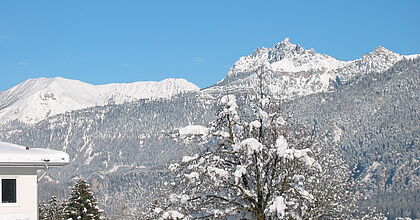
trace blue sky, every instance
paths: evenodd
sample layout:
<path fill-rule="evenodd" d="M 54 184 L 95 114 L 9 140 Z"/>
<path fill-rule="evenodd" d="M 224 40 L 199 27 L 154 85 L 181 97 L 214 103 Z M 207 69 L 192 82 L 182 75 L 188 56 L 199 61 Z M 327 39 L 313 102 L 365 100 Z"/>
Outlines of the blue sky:
<path fill-rule="evenodd" d="M 77 0 L 68 1 L 60 0 L 0 0 L 0 90 L 5 90 L 29 78 L 61 76 L 94 84 L 101 84 L 115 82 L 129 82 L 150 80 L 157 81 L 166 78 L 185 78 L 203 88 L 211 85 L 222 79 L 236 60 L 240 57 L 249 54 L 258 47 L 270 47 L 287 37 L 306 48 L 313 48 L 319 52 L 328 54 L 342 60 L 348 60 L 358 58 L 380 45 L 402 54 L 420 53 L 420 0 L 341 1 L 311 0 L 306 1 L 232 0 L 169 0 L 165 1 L 157 0 L 150 1 L 132 0 L 111 1 Z"/>

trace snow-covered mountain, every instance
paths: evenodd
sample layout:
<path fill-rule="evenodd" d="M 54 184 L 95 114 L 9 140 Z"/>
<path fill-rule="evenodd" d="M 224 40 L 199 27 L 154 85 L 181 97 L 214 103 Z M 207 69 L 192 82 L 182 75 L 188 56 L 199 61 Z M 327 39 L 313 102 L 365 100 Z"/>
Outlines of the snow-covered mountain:
<path fill-rule="evenodd" d="M 94 106 L 110 104 L 120 104 L 126 102 L 134 101 L 139 99 L 168 98 L 179 93 L 197 90 L 200 89 L 193 84 L 183 79 L 166 79 L 159 82 L 141 82 L 114 84 L 93 85 L 79 81 L 58 77 L 56 78 L 44 78 L 30 79 L 1 93 L 0 94 L 0 124 L 16 119 L 26 123 L 34 123 L 51 116 L 73 110 L 77 110 Z"/>
<path fill-rule="evenodd" d="M 255 87 L 259 79 L 257 73 L 262 72 L 272 93 L 284 99 L 295 98 L 315 93 L 327 91 L 332 87 L 342 84 L 367 74 L 383 72 L 402 59 L 414 59 L 420 55 L 401 55 L 380 47 L 358 59 L 351 61 L 341 61 L 327 55 L 317 53 L 312 49 L 307 50 L 297 44 L 292 44 L 288 38 L 271 48 L 259 48 L 251 54 L 240 58 L 229 71 L 226 77 L 214 86 L 204 90 L 202 94 L 231 90 L 237 91 Z M 0 94 L 0 124 L 16 119 L 28 123 L 34 123 L 51 116 L 73 110 L 77 110 L 99 105 L 116 104 L 134 101 L 139 99 L 162 98 L 168 98 L 183 92 L 199 90 L 197 86 L 183 79 L 167 79 L 160 82 L 140 82 L 120 84 L 93 85 L 75 80 L 59 78 L 48 78 L 30 79 Z"/>
<path fill-rule="evenodd" d="M 303 72 L 317 70 L 327 70 L 336 69 L 349 63 L 345 61 L 340 61 L 327 55 L 317 53 L 312 49 L 307 50 L 297 44 L 292 44 L 289 38 L 285 38 L 284 40 L 277 44 L 272 48 L 259 48 L 250 55 L 242 57 L 237 61 L 229 72 L 227 77 L 232 77 L 251 70 L 261 65 L 265 65 L 271 70 L 279 72 Z"/>
<path fill-rule="evenodd" d="M 297 44 L 292 44 L 287 37 L 272 48 L 259 48 L 251 54 L 240 58 L 230 70 L 225 78 L 214 87 L 208 90 L 230 90 L 240 88 L 254 87 L 258 80 L 258 72 L 263 72 L 266 80 L 269 80 L 270 88 L 271 92 L 283 98 L 294 98 L 319 92 L 327 91 L 330 87 L 347 81 L 366 74 L 382 72 L 386 70 L 402 59 L 414 59 L 420 55 L 410 55 L 406 56 L 398 54 L 388 50 L 384 47 L 380 47 L 358 59 L 350 61 L 341 61 L 327 55 L 317 53 L 312 49 L 307 50 Z"/>
<path fill-rule="evenodd" d="M 136 210 L 149 210 L 147 206 L 157 199 L 165 197 L 159 189 L 169 179 L 166 175 L 168 164 L 178 161 L 185 155 L 193 155 L 200 146 L 191 142 L 176 141 L 173 131 L 179 131 L 189 125 L 208 125 L 217 114 L 217 97 L 225 95 L 225 91 L 219 91 L 206 97 L 206 91 L 180 94 L 169 99 L 157 100 L 143 100 L 115 105 L 101 106 L 78 110 L 54 116 L 32 125 L 12 123 L 0 127 L 0 141 L 36 147 L 41 147 L 64 151 L 70 155 L 71 161 L 69 165 L 57 170 L 50 169 L 48 183 L 40 184 L 42 198 L 48 200 L 51 196 L 65 194 L 74 177 L 82 177 L 88 180 L 98 196 L 100 202 L 109 214 L 115 213 L 120 215 L 121 203 L 132 213 Z M 357 174 L 374 193 L 379 192 L 376 196 L 378 208 L 385 213 L 389 212 L 398 213 L 404 212 L 411 213 L 415 216 L 419 185 L 418 160 L 420 138 L 418 134 L 419 115 L 420 77 L 420 59 L 414 60 L 402 60 L 384 72 L 363 75 L 359 78 L 330 91 L 301 97 L 281 103 L 281 113 L 292 125 L 305 125 L 314 131 L 319 144 L 340 149 L 349 166 L 357 168 Z M 252 97 L 252 93 L 244 93 L 237 90 L 233 93 L 237 96 L 241 110 L 245 114 L 249 111 L 246 99 Z M 60 189 L 54 184 L 64 184 Z M 370 201 L 366 206 L 372 207 Z"/>
<path fill-rule="evenodd" d="M 288 38 L 271 48 L 259 48 L 251 54 L 240 58 L 229 71 L 226 77 L 214 86 L 204 90 L 203 93 L 231 90 L 237 91 L 243 89 L 254 88 L 258 80 L 258 72 L 263 72 L 272 93 L 284 99 L 295 98 L 315 93 L 326 91 L 332 87 L 367 74 L 382 72 L 386 70 L 402 59 L 413 59 L 420 55 L 414 55 L 404 56 L 380 47 L 358 59 L 351 61 L 341 61 L 327 55 L 317 53 L 312 49 L 307 50 L 297 44 L 292 44 Z M 16 119 L 28 123 L 34 123 L 53 115 L 99 105 L 116 104 L 133 101 L 140 99 L 161 98 L 168 98 L 183 92 L 199 90 L 197 86 L 183 79 L 167 79 L 160 82 L 140 82 L 120 84 L 93 85 L 75 80 L 59 78 L 48 78 L 30 79 L 0 94 L 0 124 Z"/>

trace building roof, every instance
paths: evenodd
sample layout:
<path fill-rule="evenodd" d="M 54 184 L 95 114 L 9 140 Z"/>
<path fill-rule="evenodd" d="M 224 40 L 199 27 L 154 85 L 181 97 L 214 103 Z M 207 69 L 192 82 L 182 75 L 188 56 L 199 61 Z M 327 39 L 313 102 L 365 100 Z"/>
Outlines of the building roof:
<path fill-rule="evenodd" d="M 65 165 L 69 163 L 69 155 L 65 152 L 40 148 L 32 148 L 0 141 L 0 167 L 28 166 L 31 167 L 42 167 L 46 164 L 53 167 L 56 166 L 61 166 Z"/>

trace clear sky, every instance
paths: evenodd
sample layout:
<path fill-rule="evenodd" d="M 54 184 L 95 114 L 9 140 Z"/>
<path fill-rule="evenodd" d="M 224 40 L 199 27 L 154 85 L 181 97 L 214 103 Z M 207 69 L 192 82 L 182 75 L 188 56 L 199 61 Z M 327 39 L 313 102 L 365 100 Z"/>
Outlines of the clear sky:
<path fill-rule="evenodd" d="M 203 88 L 211 85 L 222 79 L 236 60 L 240 57 L 249 54 L 258 47 L 271 47 L 286 37 L 308 49 L 313 48 L 317 51 L 344 60 L 356 59 L 380 45 L 402 54 L 420 53 L 420 0 L 348 0 L 309 0 L 305 1 L 257 0 L 252 1 L 242 0 L 151 0 L 147 1 L 137 0 L 70 0 L 0 0 L 0 90 L 5 90 L 29 78 L 61 76 L 94 84 L 101 84 L 114 82 L 157 81 L 167 78 L 185 78 Z"/>

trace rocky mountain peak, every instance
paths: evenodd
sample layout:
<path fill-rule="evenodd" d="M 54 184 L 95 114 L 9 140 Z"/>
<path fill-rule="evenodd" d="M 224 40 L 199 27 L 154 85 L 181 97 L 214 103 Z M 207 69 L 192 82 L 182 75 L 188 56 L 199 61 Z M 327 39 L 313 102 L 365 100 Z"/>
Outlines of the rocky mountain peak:
<path fill-rule="evenodd" d="M 369 57 L 369 55 L 384 56 L 401 56 L 400 54 L 396 53 L 393 52 L 382 46 L 378 46 L 380 47 L 375 48 L 375 50 L 367 54 Z"/>
<path fill-rule="evenodd" d="M 276 44 L 269 52 L 268 58 L 270 63 L 276 62 L 281 60 L 285 58 L 292 58 L 304 55 L 315 55 L 315 51 L 313 50 L 307 50 L 302 47 L 298 44 L 295 44 L 291 43 L 289 38 L 285 38 L 284 40 Z"/>
<path fill-rule="evenodd" d="M 254 71 L 256 67 L 263 65 L 276 72 L 303 72 L 335 69 L 342 66 L 347 62 L 337 60 L 327 55 L 317 53 L 312 49 L 306 49 L 298 44 L 292 44 L 289 38 L 285 38 L 284 40 L 278 43 L 273 48 L 259 48 L 250 55 L 242 57 L 237 61 L 229 72 L 227 77 L 237 76 L 243 73 L 247 74 L 248 73 Z"/>

